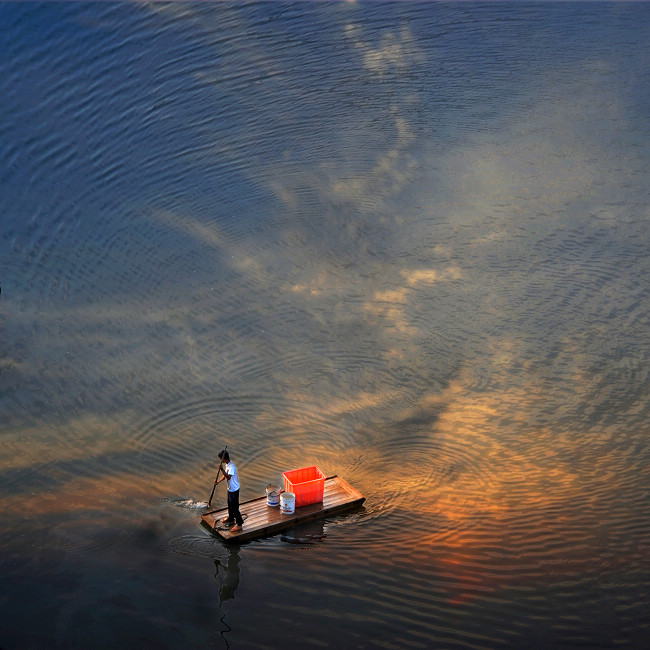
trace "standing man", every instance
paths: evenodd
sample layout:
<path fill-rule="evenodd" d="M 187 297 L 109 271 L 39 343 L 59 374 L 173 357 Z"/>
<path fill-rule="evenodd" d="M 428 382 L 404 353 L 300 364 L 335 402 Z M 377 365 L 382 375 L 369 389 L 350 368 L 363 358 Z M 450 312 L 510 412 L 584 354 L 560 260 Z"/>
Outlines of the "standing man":
<path fill-rule="evenodd" d="M 228 493 L 227 499 L 228 511 L 228 516 L 221 521 L 224 523 L 230 523 L 234 520 L 235 524 L 230 530 L 234 532 L 242 530 L 243 523 L 243 519 L 239 509 L 239 493 L 240 485 L 236 466 L 230 459 L 228 450 L 223 450 L 218 453 L 220 461 L 220 465 L 223 475 L 217 482 L 218 484 L 226 478 Z M 224 468 L 223 462 L 227 463 Z"/>

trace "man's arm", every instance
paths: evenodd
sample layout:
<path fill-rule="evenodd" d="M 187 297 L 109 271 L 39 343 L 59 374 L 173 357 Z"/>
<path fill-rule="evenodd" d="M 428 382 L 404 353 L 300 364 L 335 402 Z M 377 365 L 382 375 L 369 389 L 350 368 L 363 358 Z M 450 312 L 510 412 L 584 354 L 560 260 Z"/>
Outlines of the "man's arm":
<path fill-rule="evenodd" d="M 222 476 L 217 482 L 217 484 L 224 480 L 225 479 L 230 479 L 232 475 L 227 474 L 227 473 L 222 463 L 220 463 L 221 470 L 222 474 Z"/>

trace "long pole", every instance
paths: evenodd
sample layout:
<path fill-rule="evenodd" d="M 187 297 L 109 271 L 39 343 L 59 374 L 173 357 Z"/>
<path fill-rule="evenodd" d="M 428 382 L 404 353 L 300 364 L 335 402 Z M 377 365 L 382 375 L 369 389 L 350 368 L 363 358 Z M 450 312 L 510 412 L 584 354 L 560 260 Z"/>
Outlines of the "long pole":
<path fill-rule="evenodd" d="M 220 464 L 215 479 L 210 497 L 208 503 L 208 507 L 212 506 L 211 505 L 212 498 L 213 498 L 220 472 L 222 468 L 222 463 L 223 459 L 221 457 L 220 462 Z M 225 452 L 227 449 L 227 444 L 224 449 Z"/>

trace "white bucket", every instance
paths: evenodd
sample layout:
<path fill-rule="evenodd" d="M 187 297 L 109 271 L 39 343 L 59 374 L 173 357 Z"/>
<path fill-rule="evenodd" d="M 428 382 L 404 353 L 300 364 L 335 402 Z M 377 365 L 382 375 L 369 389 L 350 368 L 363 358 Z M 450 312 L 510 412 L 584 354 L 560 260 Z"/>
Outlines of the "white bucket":
<path fill-rule="evenodd" d="M 282 514 L 293 514 L 295 510 L 295 494 L 290 492 L 283 492 L 280 496 L 280 509 Z"/>
<path fill-rule="evenodd" d="M 268 485 L 266 489 L 267 505 L 272 507 L 276 507 L 280 505 L 280 498 L 281 488 L 276 485 Z"/>

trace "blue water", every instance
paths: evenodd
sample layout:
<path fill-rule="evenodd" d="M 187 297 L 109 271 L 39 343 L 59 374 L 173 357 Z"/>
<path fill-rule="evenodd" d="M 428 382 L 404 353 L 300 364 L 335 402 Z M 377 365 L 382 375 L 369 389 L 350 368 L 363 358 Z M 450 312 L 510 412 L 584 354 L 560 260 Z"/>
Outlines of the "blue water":
<path fill-rule="evenodd" d="M 492 3 L 356 2 L 250 3 L 0 2 L 4 46 L 0 50 L 0 437 L 0 648 L 19 648 L 642 648 L 650 639 L 649 411 L 650 217 L 650 3 Z M 366 496 L 364 508 L 231 549 L 200 526 L 201 505 L 210 496 L 218 451 L 226 444 L 239 468 L 242 501 L 257 498 L 288 469 L 314 465 L 345 478 Z M 217 488 L 214 504 L 223 507 L 226 494 Z"/>

